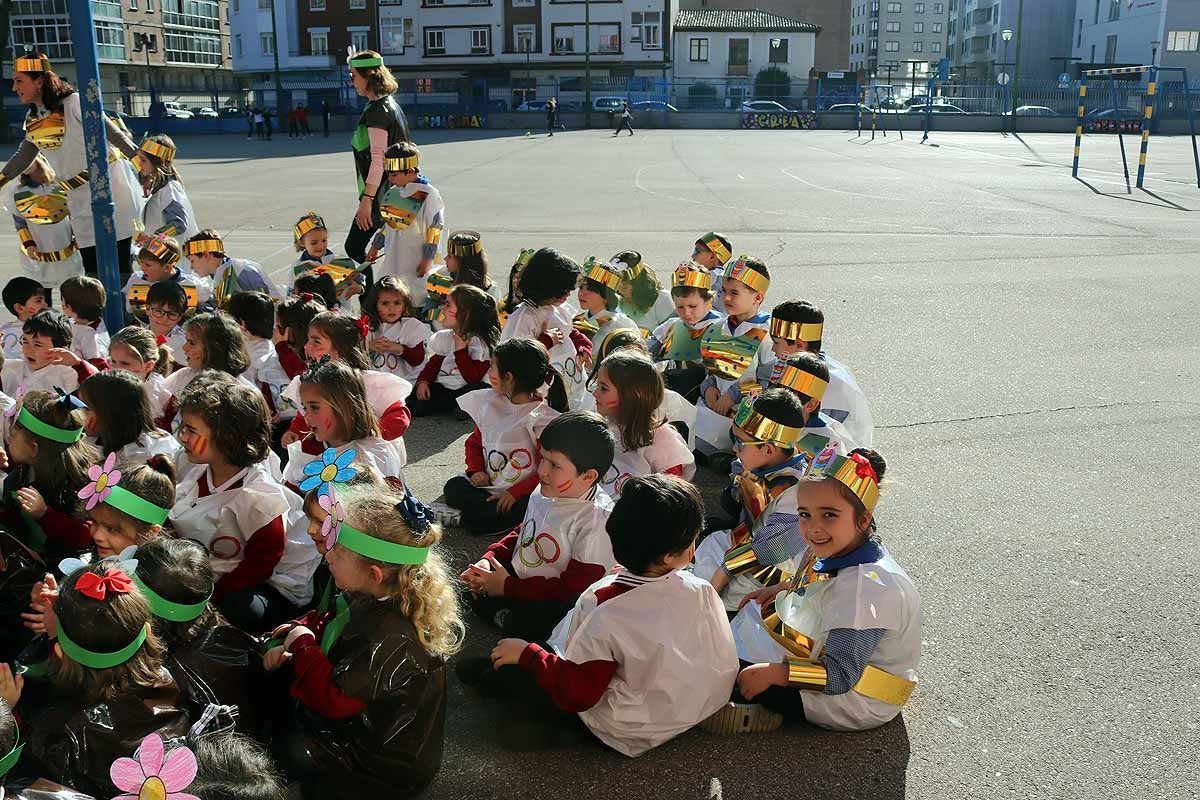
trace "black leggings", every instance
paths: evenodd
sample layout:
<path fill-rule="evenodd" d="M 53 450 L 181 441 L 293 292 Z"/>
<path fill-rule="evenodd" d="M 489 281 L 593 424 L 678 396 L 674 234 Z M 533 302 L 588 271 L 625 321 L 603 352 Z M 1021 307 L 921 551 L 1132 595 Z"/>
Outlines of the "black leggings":
<path fill-rule="evenodd" d="M 485 596 L 470 594 L 469 602 L 473 611 L 489 623 L 497 626 L 505 638 L 518 638 L 545 645 L 555 627 L 573 608 L 573 604 L 547 600 L 518 600 L 510 598 Z M 497 619 L 497 612 L 508 611 Z"/>
<path fill-rule="evenodd" d="M 349 231 L 345 240 L 344 247 L 347 256 L 359 263 L 366 261 L 366 254 L 374 235 L 381 225 L 383 221 L 376 215 L 369 230 L 363 230 L 359 226 L 356 218 L 352 219 Z M 368 279 L 367 288 L 371 286 L 372 281 Z"/>
<path fill-rule="evenodd" d="M 789 687 L 772 686 L 758 695 L 751 701 L 744 699 L 735 685 L 732 697 L 733 701 L 739 703 L 755 703 L 763 706 L 774 712 L 782 715 L 785 719 L 802 721 L 806 719 L 802 701 L 801 690 Z M 739 659 L 740 670 L 750 666 L 751 662 Z"/>
<path fill-rule="evenodd" d="M 128 237 L 117 241 L 117 264 L 122 283 L 122 287 L 132 272 L 131 249 L 132 237 Z M 96 246 L 78 248 L 80 253 L 86 276 L 99 278 L 99 268 L 97 250 Z"/>
<path fill-rule="evenodd" d="M 485 383 L 470 384 L 456 390 L 452 390 L 438 383 L 432 383 L 430 387 L 430 397 L 426 400 L 420 400 L 416 398 L 415 389 L 406 401 L 413 417 L 449 414 L 459 410 L 457 399 L 465 393 L 488 387 Z"/>
<path fill-rule="evenodd" d="M 270 630 L 282 623 L 296 618 L 301 610 L 273 587 L 267 584 L 230 592 L 215 603 L 219 609 L 231 623 L 245 631 L 255 634 Z"/>
<path fill-rule="evenodd" d="M 444 496 L 447 505 L 462 512 L 462 525 L 471 535 L 484 536 L 507 532 L 521 523 L 528 505 L 528 497 L 520 498 L 507 513 L 502 514 L 497 511 L 497 502 L 488 500 L 492 495 L 488 490 L 473 486 L 466 476 L 457 476 L 450 479 L 444 486 Z"/>

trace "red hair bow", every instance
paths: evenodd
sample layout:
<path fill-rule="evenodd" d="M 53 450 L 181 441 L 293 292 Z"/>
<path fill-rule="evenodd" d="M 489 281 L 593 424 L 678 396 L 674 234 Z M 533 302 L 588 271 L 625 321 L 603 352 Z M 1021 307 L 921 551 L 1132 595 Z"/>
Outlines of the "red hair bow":
<path fill-rule="evenodd" d="M 856 476 L 860 478 L 870 478 L 878 484 L 878 477 L 874 468 L 866 457 L 860 453 L 850 453 L 849 458 L 855 462 L 857 466 L 855 467 Z"/>
<path fill-rule="evenodd" d="M 303 292 L 299 295 L 302 301 L 308 302 L 314 300 L 315 298 L 313 294 L 308 292 Z"/>
<path fill-rule="evenodd" d="M 370 329 L 370 318 L 366 314 L 356 320 L 356 324 L 360 332 L 361 336 L 365 339 L 369 335 Z"/>
<path fill-rule="evenodd" d="M 100 601 L 104 600 L 109 592 L 113 594 L 120 594 L 129 593 L 133 588 L 133 582 L 125 572 L 117 568 L 110 568 L 103 577 L 93 572 L 86 573 L 77 580 L 75 587 L 80 593 L 92 599 Z"/>
<path fill-rule="evenodd" d="M 167 344 L 167 337 L 160 335 L 155 336 L 155 341 L 158 346 L 163 346 Z"/>

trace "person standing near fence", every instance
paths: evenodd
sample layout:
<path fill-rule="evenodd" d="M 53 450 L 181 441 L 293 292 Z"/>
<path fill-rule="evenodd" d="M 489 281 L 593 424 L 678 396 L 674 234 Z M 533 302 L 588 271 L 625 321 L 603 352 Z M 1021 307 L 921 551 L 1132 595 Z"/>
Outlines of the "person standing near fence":
<path fill-rule="evenodd" d="M 409 131 L 405 115 L 393 96 L 398 84 L 379 53 L 367 49 L 352 56 L 348 62 L 351 81 L 356 92 L 368 101 L 360 117 L 351 142 L 360 199 L 354 219 L 344 245 L 346 254 L 357 262 L 365 262 L 367 247 L 382 223 L 379 207 L 385 171 L 385 151 L 392 145 L 409 139 Z M 369 267 L 365 272 L 369 287 L 372 274 Z"/>
<path fill-rule="evenodd" d="M 254 126 L 258 139 L 262 140 L 266 138 L 265 133 L 265 117 L 261 108 L 256 107 L 253 112 Z"/>
<path fill-rule="evenodd" d="M 624 102 L 620 117 L 620 124 L 612 135 L 616 138 L 622 130 L 629 130 L 630 137 L 635 134 L 631 124 L 632 118 L 632 114 L 628 102 Z"/>
<path fill-rule="evenodd" d="M 549 136 L 553 136 L 556 125 L 557 117 L 557 102 L 556 98 L 550 98 L 547 103 L 546 113 L 547 119 L 547 125 Z"/>
<path fill-rule="evenodd" d="M 302 101 L 297 108 L 297 120 L 299 128 L 299 133 L 307 138 L 311 133 L 308 122 L 308 116 L 309 110 Z"/>
<path fill-rule="evenodd" d="M 299 136 L 299 112 L 298 108 L 291 108 L 288 113 L 288 138 L 295 138 Z"/>
<path fill-rule="evenodd" d="M 322 100 L 322 117 L 324 137 L 328 138 L 330 130 L 330 118 L 331 112 L 329 104 L 327 100 Z"/>

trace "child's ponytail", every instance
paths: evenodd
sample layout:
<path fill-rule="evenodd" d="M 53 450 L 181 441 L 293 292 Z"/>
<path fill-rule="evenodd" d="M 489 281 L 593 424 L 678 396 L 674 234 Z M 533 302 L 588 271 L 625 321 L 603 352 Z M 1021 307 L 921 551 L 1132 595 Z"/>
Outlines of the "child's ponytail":
<path fill-rule="evenodd" d="M 533 339 L 513 338 L 499 344 L 492 352 L 500 375 L 511 374 L 515 391 L 522 393 L 540 393 L 542 386 L 549 386 L 544 398 L 552 408 L 561 412 L 568 411 L 569 404 L 565 382 L 562 376 L 551 364 L 548 352 L 541 343 Z"/>
<path fill-rule="evenodd" d="M 552 366 L 547 366 L 546 381 L 548 388 L 546 399 L 548 405 L 555 410 L 565 414 L 569 409 L 569 399 L 564 379 L 559 371 Z"/>
<path fill-rule="evenodd" d="M 494 298 L 478 287 L 466 284 L 461 284 L 454 287 L 448 297 L 454 300 L 458 318 L 457 334 L 468 343 L 472 338 L 478 338 L 486 345 L 489 355 L 498 344 L 501 333 L 497 306 Z"/>
<path fill-rule="evenodd" d="M 329 338 L 340 359 L 357 370 L 370 370 L 373 366 L 364 346 L 366 336 L 369 331 L 369 323 L 366 317 L 356 319 L 334 312 L 326 311 L 315 316 L 308 327 L 318 330 Z"/>

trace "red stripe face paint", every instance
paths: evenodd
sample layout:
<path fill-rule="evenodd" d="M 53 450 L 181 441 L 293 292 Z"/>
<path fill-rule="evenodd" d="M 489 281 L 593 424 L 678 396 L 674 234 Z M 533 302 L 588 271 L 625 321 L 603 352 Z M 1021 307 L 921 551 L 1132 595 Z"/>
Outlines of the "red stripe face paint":
<path fill-rule="evenodd" d="M 197 435 L 193 441 L 191 449 L 192 454 L 198 457 L 202 457 L 206 453 L 208 446 L 208 440 L 203 435 Z"/>
<path fill-rule="evenodd" d="M 570 489 L 573 485 L 573 480 L 568 480 L 560 484 L 556 487 L 556 491 L 560 493 L 564 492 Z"/>

